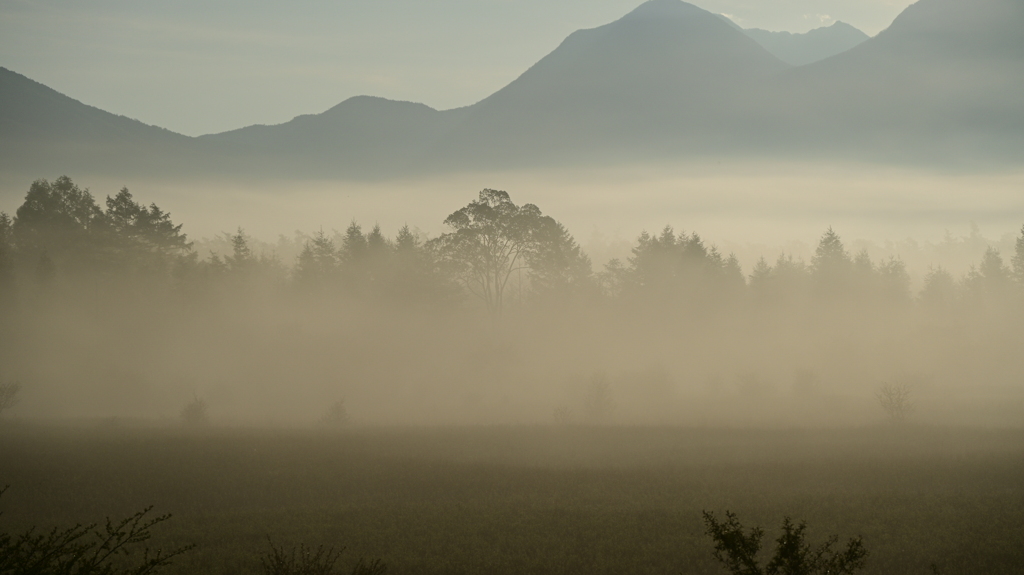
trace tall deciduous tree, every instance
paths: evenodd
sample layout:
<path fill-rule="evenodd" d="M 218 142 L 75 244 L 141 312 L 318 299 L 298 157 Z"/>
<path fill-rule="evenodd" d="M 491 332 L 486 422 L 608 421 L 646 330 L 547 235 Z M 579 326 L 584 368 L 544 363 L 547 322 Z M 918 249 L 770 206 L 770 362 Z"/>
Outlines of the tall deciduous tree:
<path fill-rule="evenodd" d="M 547 224 L 538 207 L 531 204 L 515 206 L 507 192 L 485 188 L 479 194 L 478 199 L 448 216 L 444 223 L 452 230 L 430 241 L 428 247 L 435 254 L 440 265 L 449 273 L 470 293 L 482 300 L 492 315 L 498 315 L 504 304 L 506 289 L 513 274 L 519 270 L 529 269 L 527 258 L 536 250 L 542 227 Z"/>

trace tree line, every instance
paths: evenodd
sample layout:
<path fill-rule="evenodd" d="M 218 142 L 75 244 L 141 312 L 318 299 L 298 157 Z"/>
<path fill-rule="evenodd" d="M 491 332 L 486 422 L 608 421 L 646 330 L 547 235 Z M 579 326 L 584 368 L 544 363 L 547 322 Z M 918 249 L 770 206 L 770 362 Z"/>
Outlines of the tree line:
<path fill-rule="evenodd" d="M 26 294 L 98 279 L 107 286 L 132 281 L 149 282 L 190 294 L 260 285 L 317 298 L 345 297 L 411 305 L 459 306 L 474 301 L 495 318 L 511 307 L 615 301 L 705 311 L 742 301 L 765 307 L 823 304 L 868 304 L 877 307 L 996 305 L 1024 300 L 1024 227 L 1008 262 L 990 247 L 979 264 L 959 279 L 943 268 L 930 268 L 921 290 L 914 295 L 904 263 L 896 257 L 875 263 L 864 250 L 852 255 L 832 228 L 825 230 L 809 263 L 783 254 L 772 263 L 761 257 L 746 276 L 735 256 L 723 254 L 695 233 L 678 233 L 668 225 L 658 234 L 642 232 L 626 261 L 612 260 L 598 273 L 566 227 L 532 204 L 516 205 L 507 192 L 489 189 L 445 219 L 446 232 L 426 241 L 404 226 L 390 239 L 377 225 L 367 231 L 354 221 L 338 239 L 321 231 L 309 238 L 294 263 L 255 252 L 242 228 L 230 236 L 231 252 L 200 257 L 180 224 L 154 203 L 143 205 L 125 187 L 100 205 L 90 192 L 64 176 L 53 181 L 35 180 L 13 217 L 0 212 L 0 299 L 8 306 Z"/>

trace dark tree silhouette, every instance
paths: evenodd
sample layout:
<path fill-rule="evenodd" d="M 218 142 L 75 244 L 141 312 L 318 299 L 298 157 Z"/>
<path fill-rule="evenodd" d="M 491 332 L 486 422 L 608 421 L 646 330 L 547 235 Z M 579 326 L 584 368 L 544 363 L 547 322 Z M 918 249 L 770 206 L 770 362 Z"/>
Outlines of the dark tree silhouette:
<path fill-rule="evenodd" d="M 0 309 L 13 298 L 15 275 L 14 268 L 15 264 L 14 257 L 13 222 L 8 214 L 0 211 Z"/>
<path fill-rule="evenodd" d="M 594 281 L 591 260 L 581 249 L 567 229 L 563 225 L 548 217 L 542 217 L 534 234 L 533 246 L 527 256 L 529 267 L 528 276 L 531 290 L 537 297 L 562 299 L 581 296 L 594 292 L 596 285 Z"/>
<path fill-rule="evenodd" d="M 1015 246 L 1015 251 L 1011 261 L 1013 275 L 1018 285 L 1022 289 L 1024 289 L 1024 226 L 1022 226 L 1021 235 L 1016 239 Z"/>
<path fill-rule="evenodd" d="M 369 256 L 368 243 L 360 225 L 352 220 L 341 240 L 339 250 L 339 257 L 341 274 L 345 289 L 349 294 L 365 295 L 369 287 L 369 267 L 368 262 Z"/>
<path fill-rule="evenodd" d="M 900 425 L 904 424 L 913 412 L 913 404 L 910 399 L 911 395 L 911 387 L 907 384 L 887 384 L 882 385 L 876 394 L 876 398 L 891 423 L 896 425 Z"/>
<path fill-rule="evenodd" d="M 479 194 L 478 199 L 448 216 L 444 223 L 452 230 L 430 241 L 428 246 L 444 270 L 470 293 L 482 301 L 492 316 L 499 315 L 504 305 L 506 289 L 515 271 L 528 269 L 528 255 L 537 249 L 538 236 L 543 225 L 548 225 L 537 206 L 530 204 L 515 206 L 507 192 L 485 188 Z"/>
<path fill-rule="evenodd" d="M 1000 309 L 1012 296 L 1014 291 L 1012 272 L 1005 264 L 1000 254 L 996 249 L 988 247 L 979 266 L 971 269 L 964 281 L 964 288 L 965 294 L 973 304 L 991 308 Z"/>
<path fill-rule="evenodd" d="M 727 511 L 725 522 L 719 522 L 713 514 L 705 511 L 703 515 L 707 534 L 715 543 L 714 557 L 734 575 L 835 575 L 852 574 L 864 568 L 868 553 L 859 537 L 849 540 L 844 551 L 832 550 L 838 541 L 838 536 L 833 535 L 817 548 L 812 548 L 805 540 L 806 523 L 793 524 L 789 517 L 785 517 L 781 527 L 783 532 L 777 540 L 776 550 L 767 564 L 762 568 L 759 558 L 764 532 L 760 527 L 753 527 L 746 533 L 735 514 Z"/>
<path fill-rule="evenodd" d="M 43 179 L 33 182 L 22 205 L 17 209 L 12 228 L 14 239 L 18 252 L 27 261 L 35 262 L 45 253 L 59 268 L 68 265 L 82 266 L 95 263 L 99 252 L 99 242 L 104 225 L 104 215 L 88 189 L 82 189 L 64 175 L 51 183 Z"/>
<path fill-rule="evenodd" d="M 795 303 L 804 301 L 806 294 L 809 290 L 809 272 L 806 265 L 802 261 L 796 260 L 790 255 L 780 254 L 773 267 L 762 257 L 756 264 L 750 277 L 750 288 L 756 303 L 762 307 L 787 307 Z"/>
<path fill-rule="evenodd" d="M 671 226 L 666 226 L 657 237 L 644 231 L 639 237 L 626 266 L 619 265 L 607 269 L 608 277 L 617 284 L 611 290 L 626 297 L 645 301 L 652 305 L 660 306 L 683 303 L 696 307 L 703 307 L 706 303 L 727 301 L 741 293 L 746 288 L 746 282 L 735 256 L 723 257 L 714 246 L 708 248 L 697 233 L 676 235 Z"/>
<path fill-rule="evenodd" d="M 347 266 L 355 266 L 361 264 L 366 257 L 368 248 L 367 239 L 362 231 L 362 227 L 356 222 L 352 221 L 346 230 L 340 246 L 340 257 L 343 264 Z"/>
<path fill-rule="evenodd" d="M 172 256 L 182 255 L 190 250 L 192 245 L 181 231 L 182 224 L 175 225 L 171 220 L 169 213 L 163 211 L 154 203 L 146 207 L 134 201 L 133 197 L 127 188 L 122 188 L 114 198 L 107 196 L 104 220 L 110 248 L 117 254 L 122 266 L 129 262 L 137 264 L 164 267 Z"/>
<path fill-rule="evenodd" d="M 924 279 L 924 285 L 919 295 L 919 302 L 933 308 L 948 308 L 954 304 L 957 298 L 957 285 L 952 275 L 942 267 L 931 267 Z"/>
<path fill-rule="evenodd" d="M 16 575 L 148 575 L 156 573 L 172 563 L 173 559 L 193 549 L 194 544 L 167 551 L 160 549 L 153 551 L 147 547 L 137 548 L 151 538 L 151 529 L 169 520 L 172 515 L 149 516 L 152 506 L 116 522 L 107 519 L 102 529 L 95 524 L 79 525 L 64 529 L 55 528 L 47 532 L 39 532 L 34 529 L 18 534 L 0 533 L 0 573 Z M 0 490 L 0 497 L 5 492 L 5 488 Z"/>
<path fill-rule="evenodd" d="M 257 260 L 249 244 L 249 238 L 241 227 L 238 227 L 236 233 L 230 236 L 230 240 L 232 247 L 232 254 L 225 257 L 225 264 L 228 272 L 236 274 L 245 274 L 250 273 L 255 266 Z"/>
<path fill-rule="evenodd" d="M 7 250 L 14 252 L 26 267 L 34 267 L 41 284 L 49 283 L 55 275 L 75 274 L 101 270 L 105 273 L 132 272 L 166 273 L 178 259 L 188 255 L 192 245 L 181 231 L 182 225 L 172 223 L 169 214 L 152 203 L 148 208 L 136 202 L 125 187 L 114 197 L 106 197 L 106 210 L 101 210 L 88 190 L 80 188 L 65 175 L 52 182 L 38 180 L 32 184 L 10 227 Z"/>
<path fill-rule="evenodd" d="M 912 299 L 910 289 L 910 277 L 902 260 L 897 258 L 892 258 L 881 263 L 877 268 L 879 297 L 881 301 L 901 305 L 909 303 Z"/>
<path fill-rule="evenodd" d="M 851 274 L 853 263 L 840 238 L 830 226 L 820 240 L 811 262 L 811 271 L 817 293 L 823 296 L 830 297 L 839 295 L 849 288 Z"/>
<path fill-rule="evenodd" d="M 321 229 L 310 240 L 306 242 L 297 260 L 293 273 L 294 280 L 300 287 L 315 290 L 325 290 L 337 280 L 339 271 L 339 258 L 333 240 L 328 238 Z"/>

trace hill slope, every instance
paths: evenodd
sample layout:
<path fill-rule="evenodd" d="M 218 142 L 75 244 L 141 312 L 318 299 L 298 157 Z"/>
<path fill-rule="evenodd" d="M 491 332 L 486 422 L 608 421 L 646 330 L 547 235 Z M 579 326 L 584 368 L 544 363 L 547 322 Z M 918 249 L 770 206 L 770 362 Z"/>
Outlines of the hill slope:
<path fill-rule="evenodd" d="M 832 126 L 847 150 L 877 150 L 894 158 L 919 159 L 976 156 L 1019 162 L 1024 156 L 1012 150 L 1024 137 L 1024 46 L 1024 3 L 1019 0 L 922 0 L 906 9 L 887 30 L 843 54 L 781 74 L 773 83 L 779 110 L 788 116 L 788 124 L 804 136 L 804 143 L 814 147 L 824 140 L 823 126 Z"/>
<path fill-rule="evenodd" d="M 97 165 L 119 170 L 150 170 L 156 168 L 167 155 L 184 154 L 191 138 L 122 116 L 115 115 L 77 101 L 11 70 L 0 68 L 0 151 L 0 168 L 7 170 L 23 170 L 53 177 L 65 172 L 90 169 Z"/>
<path fill-rule="evenodd" d="M 299 116 L 286 123 L 272 126 L 252 126 L 232 131 L 199 137 L 199 143 L 209 154 L 238 168 L 333 177 L 342 176 L 364 177 L 409 168 L 416 163 L 423 150 L 451 129 L 460 116 L 459 110 L 440 112 L 422 104 L 394 101 L 376 97 L 360 96 L 348 99 L 320 114 Z"/>

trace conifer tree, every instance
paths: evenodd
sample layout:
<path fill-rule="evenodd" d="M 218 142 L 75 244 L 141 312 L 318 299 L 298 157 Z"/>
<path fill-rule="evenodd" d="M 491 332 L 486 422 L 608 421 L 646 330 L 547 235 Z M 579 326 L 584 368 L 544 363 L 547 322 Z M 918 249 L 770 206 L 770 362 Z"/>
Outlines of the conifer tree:
<path fill-rule="evenodd" d="M 1024 289 L 1024 226 L 1022 225 L 1021 234 L 1016 240 L 1015 245 L 1015 251 L 1011 261 L 1013 276 L 1018 285 L 1022 289 Z"/>
<path fill-rule="evenodd" d="M 811 269 L 818 294 L 824 296 L 835 296 L 846 290 L 849 284 L 852 261 L 839 236 L 830 226 L 820 240 L 811 262 Z"/>
<path fill-rule="evenodd" d="M 338 273 L 338 255 L 332 239 L 327 237 L 321 229 L 309 240 L 305 242 L 303 249 L 299 256 L 293 273 L 295 281 L 302 286 L 308 288 L 323 288 L 335 280 Z"/>

